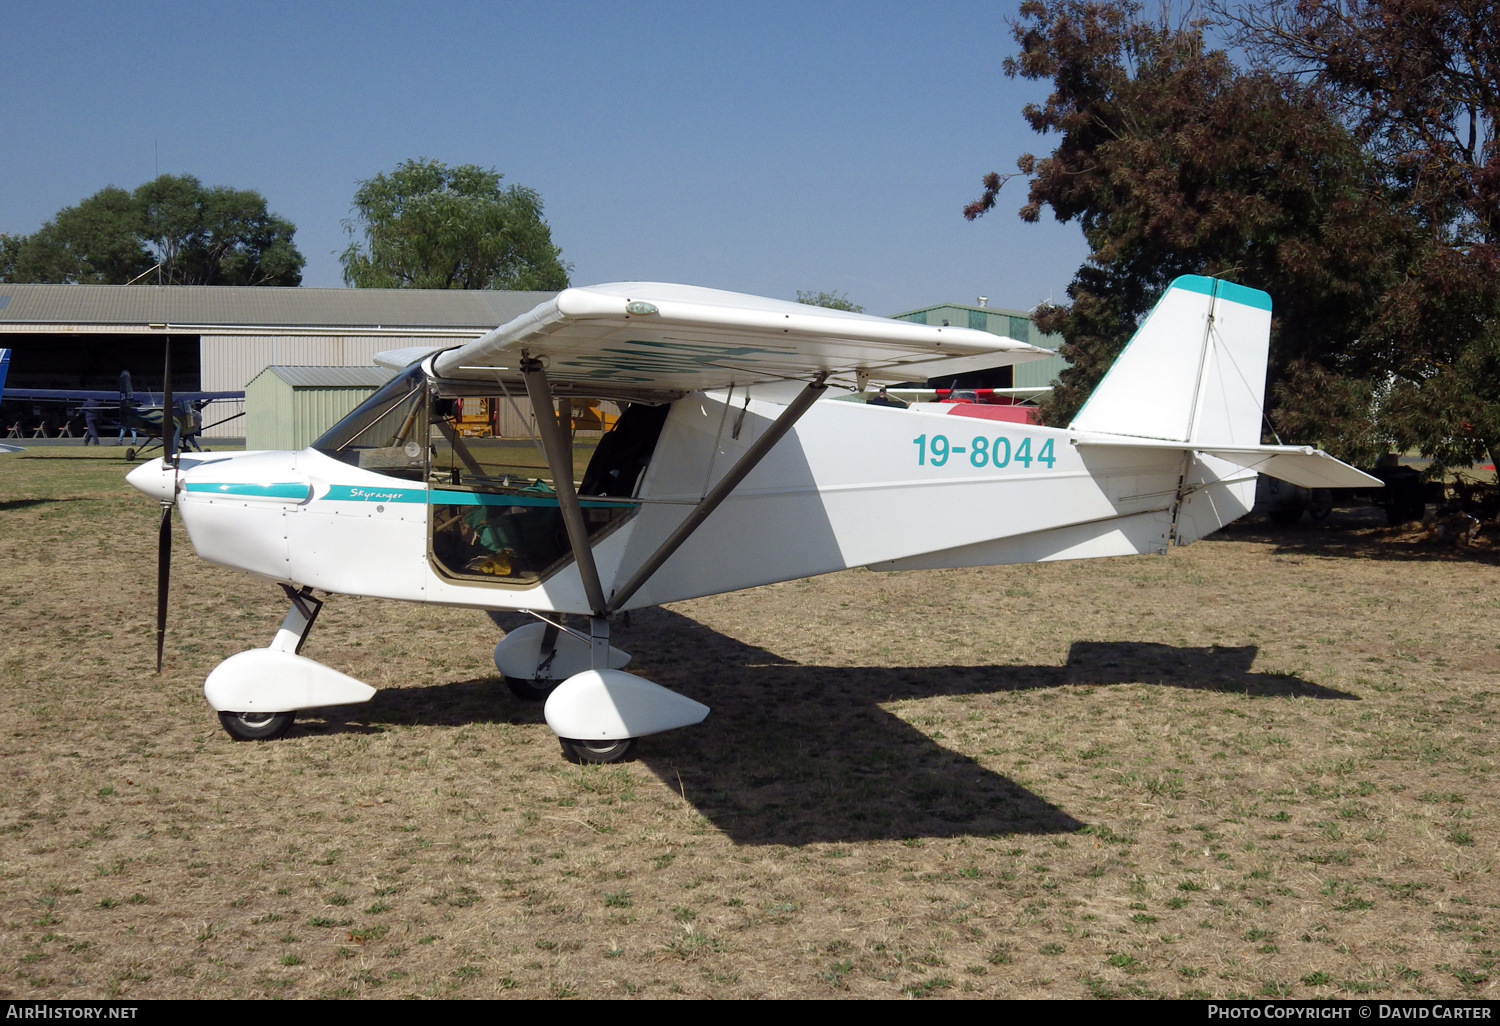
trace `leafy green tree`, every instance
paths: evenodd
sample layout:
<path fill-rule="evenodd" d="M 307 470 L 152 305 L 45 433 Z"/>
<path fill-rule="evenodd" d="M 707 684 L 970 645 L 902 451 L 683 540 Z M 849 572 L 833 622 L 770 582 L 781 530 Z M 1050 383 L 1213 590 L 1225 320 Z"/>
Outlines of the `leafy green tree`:
<path fill-rule="evenodd" d="M 1341 115 L 1376 152 L 1402 198 L 1430 227 L 1453 244 L 1500 243 L 1500 27 L 1500 13 L 1493 0 L 1259 0 L 1251 5 L 1220 4 L 1220 15 L 1239 28 L 1238 41 L 1248 46 L 1253 57 L 1267 66 L 1294 71 L 1329 89 Z"/>
<path fill-rule="evenodd" d="M 254 191 L 218 187 L 206 188 L 195 177 L 165 175 L 139 186 L 133 193 L 111 186 L 60 212 L 32 236 L 6 236 L 0 243 L 0 277 L 9 282 L 126 284 L 159 267 L 160 281 L 172 284 L 225 285 L 299 285 L 304 259 L 293 244 L 294 225 L 268 212 L 265 199 Z"/>
<path fill-rule="evenodd" d="M 1127 0 L 1026 0 L 1013 32 L 1022 52 L 1005 63 L 1007 75 L 1051 81 L 1054 89 L 1044 104 L 1029 105 L 1023 113 L 1036 132 L 1058 136 L 1056 150 L 1042 159 L 1024 154 L 1017 168 L 1031 183 L 1022 218 L 1034 222 L 1048 206 L 1060 221 L 1079 221 L 1092 253 L 1069 287 L 1070 306 L 1041 308 L 1033 318 L 1042 330 L 1064 335 L 1063 355 L 1071 362 L 1043 411 L 1048 423 L 1068 423 L 1170 280 L 1184 273 L 1216 275 L 1267 290 L 1276 300 L 1272 350 L 1272 380 L 1311 373 L 1369 382 L 1378 362 L 1361 341 L 1382 296 L 1399 276 L 1412 247 L 1406 222 L 1389 204 L 1380 170 L 1318 92 L 1270 71 L 1241 71 L 1224 53 L 1207 47 L 1201 23 L 1170 25 L 1142 19 L 1139 6 Z M 1387 437 L 1371 437 L 1367 422 L 1318 421 L 1319 439 L 1346 456 L 1366 461 L 1390 443 Z M 991 208 L 1007 177 L 986 175 L 984 195 L 964 211 L 971 220 Z"/>
<path fill-rule="evenodd" d="M 864 307 L 854 304 L 844 292 L 817 292 L 797 290 L 797 303 L 856 313 L 864 313 Z"/>
<path fill-rule="evenodd" d="M 6 269 L 6 281 L 65 283 L 69 282 L 123 284 L 152 267 L 155 261 L 145 247 L 140 228 L 139 209 L 130 193 L 111 185 L 74 206 L 64 209 L 32 236 L 11 236 L 13 257 Z"/>
<path fill-rule="evenodd" d="M 1241 30 L 1237 39 L 1266 66 L 1295 70 L 1333 97 L 1336 109 L 1379 162 L 1393 203 L 1420 224 L 1421 245 L 1402 276 L 1383 298 L 1384 315 L 1364 335 L 1365 346 L 1380 355 L 1385 377 L 1371 387 L 1371 412 L 1402 449 L 1416 447 L 1442 468 L 1500 456 L 1500 176 L 1500 14 L 1493 0 L 1267 0 L 1220 11 Z M 1314 380 L 1301 398 L 1317 394 Z"/>
<path fill-rule="evenodd" d="M 209 285 L 299 285 L 304 259 L 292 244 L 294 225 L 267 212 L 265 200 L 258 193 L 221 187 L 204 188 L 195 177 L 186 175 L 161 177 L 138 188 L 135 193 L 144 235 L 163 268 L 163 279 L 166 283 Z"/>
<path fill-rule="evenodd" d="M 567 287 L 570 267 L 562 262 L 542 213 L 542 200 L 537 191 L 517 185 L 501 188 L 502 174 L 473 165 L 452 167 L 426 158 L 402 162 L 394 171 L 360 182 L 354 197 L 353 215 L 344 225 L 351 236 L 359 235 L 341 255 L 345 281 L 354 287 L 555 290 Z"/>
<path fill-rule="evenodd" d="M 1022 52 L 1006 64 L 1007 74 L 1052 82 L 1052 95 L 1023 112 L 1037 132 L 1058 136 L 1055 152 L 1041 159 L 1023 155 L 1016 174 L 985 176 L 983 195 L 964 211 L 971 220 L 990 210 L 1007 179 L 1024 175 L 1031 186 L 1021 217 L 1036 221 L 1044 207 L 1082 227 L 1092 253 L 1070 286 L 1071 305 L 1038 310 L 1038 326 L 1063 333 L 1073 367 L 1064 372 L 1045 413 L 1050 424 L 1069 421 L 1170 278 L 1182 273 L 1215 274 L 1269 291 L 1275 299 L 1271 373 L 1273 417 L 1290 439 L 1318 442 L 1343 457 L 1367 464 L 1386 451 L 1418 449 L 1440 469 L 1500 456 L 1500 22 L 1492 0 L 1275 0 L 1217 8 L 1251 62 L 1242 68 L 1204 44 L 1203 22 L 1172 25 L 1145 21 L 1133 0 L 1027 0 L 1013 29 Z"/>

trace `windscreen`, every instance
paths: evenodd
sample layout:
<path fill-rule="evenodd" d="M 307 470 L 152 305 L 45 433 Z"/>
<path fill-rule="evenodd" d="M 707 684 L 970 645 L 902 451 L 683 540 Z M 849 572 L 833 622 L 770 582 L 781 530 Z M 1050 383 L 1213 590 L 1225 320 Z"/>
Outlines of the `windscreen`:
<path fill-rule="evenodd" d="M 424 480 L 426 472 L 426 377 L 420 365 L 413 365 L 384 386 L 313 443 L 313 448 L 351 465 L 396 477 Z"/>

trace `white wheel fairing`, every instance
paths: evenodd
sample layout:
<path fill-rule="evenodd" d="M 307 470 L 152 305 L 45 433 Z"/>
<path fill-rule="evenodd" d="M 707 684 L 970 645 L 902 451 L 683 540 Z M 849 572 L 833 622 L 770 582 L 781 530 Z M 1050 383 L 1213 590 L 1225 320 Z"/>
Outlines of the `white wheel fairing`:
<path fill-rule="evenodd" d="M 276 713 L 366 702 L 376 693 L 373 687 L 312 660 L 292 653 L 270 649 L 256 649 L 230 656 L 210 673 L 204 685 L 205 698 L 215 711 L 235 713 Z"/>
<path fill-rule="evenodd" d="M 538 622 L 524 625 L 508 633 L 495 647 L 493 660 L 501 675 L 522 680 L 562 680 L 592 668 L 590 646 L 575 636 L 563 631 L 557 631 L 555 656 L 541 673 L 537 667 L 544 657 L 539 649 L 548 625 Z M 630 654 L 610 646 L 608 669 L 621 669 L 631 661 Z"/>
<path fill-rule="evenodd" d="M 615 741 L 647 735 L 699 723 L 711 711 L 707 706 L 640 677 L 618 670 L 589 670 L 571 676 L 555 689 L 546 701 L 545 716 L 549 728 L 561 738 L 584 742 Z"/>

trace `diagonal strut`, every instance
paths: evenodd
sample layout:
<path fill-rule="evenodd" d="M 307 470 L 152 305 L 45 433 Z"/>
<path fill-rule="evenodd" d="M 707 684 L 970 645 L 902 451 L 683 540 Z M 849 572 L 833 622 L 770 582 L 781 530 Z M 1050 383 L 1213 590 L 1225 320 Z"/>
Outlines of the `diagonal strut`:
<path fill-rule="evenodd" d="M 607 607 L 608 613 L 616 612 L 676 551 L 729 495 L 825 391 L 827 372 L 822 372 L 804 388 L 777 418 L 693 509 L 685 519 L 632 576 L 612 594 Z"/>
<path fill-rule="evenodd" d="M 571 548 L 577 564 L 590 608 L 596 617 L 605 615 L 606 605 L 603 591 L 574 484 L 571 448 L 554 412 L 552 393 L 541 361 L 533 358 L 522 359 L 520 366 L 537 421 L 538 431 L 551 473 Z"/>

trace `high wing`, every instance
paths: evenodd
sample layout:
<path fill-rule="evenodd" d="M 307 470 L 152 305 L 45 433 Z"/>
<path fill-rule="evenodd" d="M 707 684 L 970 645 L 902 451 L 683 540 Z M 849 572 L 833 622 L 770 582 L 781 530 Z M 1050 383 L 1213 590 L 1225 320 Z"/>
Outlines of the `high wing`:
<path fill-rule="evenodd" d="M 998 367 L 1054 355 L 1048 350 L 978 330 L 924 325 L 705 288 L 662 283 L 634 282 L 572 288 L 474 341 L 441 354 L 433 367 L 440 378 L 493 382 L 497 376 L 516 378 L 523 354 L 543 359 L 552 382 L 597 384 L 617 391 L 644 388 L 688 392 L 787 380 L 805 380 L 822 374 L 879 381 L 910 381 L 953 372 L 953 368 Z"/>

